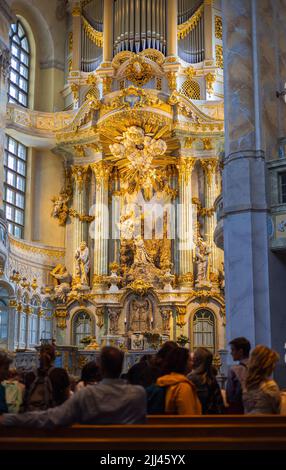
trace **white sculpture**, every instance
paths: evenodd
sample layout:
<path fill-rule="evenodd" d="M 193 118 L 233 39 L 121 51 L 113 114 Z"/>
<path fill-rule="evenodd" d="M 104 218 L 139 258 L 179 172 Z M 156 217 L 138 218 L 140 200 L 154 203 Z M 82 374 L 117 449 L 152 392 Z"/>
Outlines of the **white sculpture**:
<path fill-rule="evenodd" d="M 205 241 L 200 237 L 198 237 L 197 247 L 196 249 L 197 271 L 197 283 L 199 283 L 203 281 L 206 281 L 208 276 L 208 261 L 209 255 L 211 251 Z"/>
<path fill-rule="evenodd" d="M 85 286 L 88 285 L 88 276 L 90 268 L 89 251 L 86 242 L 81 242 L 80 246 L 76 251 L 75 255 L 76 265 L 76 277 L 81 280 L 80 281 L 81 285 Z"/>
<path fill-rule="evenodd" d="M 52 271 L 51 272 L 51 276 L 55 278 L 58 282 L 58 284 L 54 289 L 54 299 L 65 303 L 67 296 L 71 289 L 71 276 L 68 271 L 66 267 L 67 266 L 59 265 Z"/>

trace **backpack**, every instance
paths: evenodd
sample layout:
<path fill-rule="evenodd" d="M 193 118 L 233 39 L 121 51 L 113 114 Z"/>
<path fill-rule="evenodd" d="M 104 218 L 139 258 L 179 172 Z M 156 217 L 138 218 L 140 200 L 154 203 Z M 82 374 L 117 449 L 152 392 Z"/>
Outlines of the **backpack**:
<path fill-rule="evenodd" d="M 45 410 L 54 406 L 55 405 L 54 400 L 53 387 L 49 375 L 53 368 L 50 368 L 47 373 L 43 374 L 38 374 L 31 386 L 27 394 L 25 405 L 25 411 L 34 411 Z"/>
<path fill-rule="evenodd" d="M 147 400 L 147 414 L 164 414 L 165 412 L 165 402 L 167 387 L 161 386 L 159 386 L 155 384 L 151 385 L 146 388 Z"/>
<path fill-rule="evenodd" d="M 18 413 L 22 404 L 22 391 L 17 381 L 5 381 L 4 380 L 3 385 L 5 388 L 5 398 L 9 413 Z"/>

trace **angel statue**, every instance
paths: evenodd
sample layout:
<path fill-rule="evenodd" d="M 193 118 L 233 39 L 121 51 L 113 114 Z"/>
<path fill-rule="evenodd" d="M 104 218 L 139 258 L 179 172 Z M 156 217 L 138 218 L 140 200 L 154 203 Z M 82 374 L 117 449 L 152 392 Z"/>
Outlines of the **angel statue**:
<path fill-rule="evenodd" d="M 61 191 L 58 197 L 54 197 L 52 200 L 53 204 L 52 217 L 57 218 L 59 221 L 59 225 L 63 227 L 66 223 L 67 218 L 69 214 L 68 202 L 70 198 L 69 194 L 65 191 Z"/>
<path fill-rule="evenodd" d="M 60 301 L 64 303 L 65 302 L 67 298 L 67 294 L 70 292 L 71 288 L 71 276 L 68 271 L 66 267 L 66 266 L 59 264 L 50 272 L 51 276 L 55 278 L 57 282 L 57 284 L 54 289 L 54 299 Z"/>
<path fill-rule="evenodd" d="M 88 276 L 90 268 L 89 251 L 89 250 L 85 241 L 81 242 L 79 247 L 76 251 L 75 255 L 76 265 L 76 278 L 80 280 L 81 285 L 84 286 L 88 285 Z"/>

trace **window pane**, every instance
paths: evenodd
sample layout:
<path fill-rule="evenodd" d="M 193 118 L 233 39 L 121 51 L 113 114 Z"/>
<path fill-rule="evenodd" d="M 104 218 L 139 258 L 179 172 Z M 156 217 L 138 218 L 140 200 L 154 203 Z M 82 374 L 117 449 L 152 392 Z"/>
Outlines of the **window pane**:
<path fill-rule="evenodd" d="M 18 46 L 14 44 L 12 44 L 12 46 L 11 50 L 12 54 L 18 58 L 20 57 L 20 50 Z"/>
<path fill-rule="evenodd" d="M 10 79 L 13 83 L 17 84 L 18 82 L 18 75 L 15 71 L 11 70 L 10 77 Z"/>
<path fill-rule="evenodd" d="M 26 160 L 26 147 L 22 146 L 24 145 L 18 144 L 18 155 L 21 159 Z"/>
<path fill-rule="evenodd" d="M 28 40 L 27 42 L 26 36 L 25 38 L 21 40 L 21 45 L 23 49 L 25 49 L 26 52 L 29 52 Z"/>
<path fill-rule="evenodd" d="M 25 179 L 23 177 L 17 176 L 17 189 L 18 189 L 24 192 L 25 190 Z"/>
<path fill-rule="evenodd" d="M 15 174 L 9 171 L 7 173 L 7 183 L 12 186 L 15 186 Z"/>
<path fill-rule="evenodd" d="M 14 98 L 18 97 L 17 96 L 17 91 L 15 87 L 11 85 L 10 84 L 9 90 L 9 94 Z"/>
<path fill-rule="evenodd" d="M 26 175 L 26 165 L 23 161 L 19 160 L 18 159 L 17 166 L 17 172 L 24 176 Z"/>
<path fill-rule="evenodd" d="M 16 158 L 14 156 L 10 155 L 8 157 L 8 167 L 13 170 L 16 170 Z"/>
<path fill-rule="evenodd" d="M 18 27 L 18 35 L 21 37 L 25 36 L 25 32 L 21 24 L 20 23 L 20 22 L 17 23 Z"/>
<path fill-rule="evenodd" d="M 23 231 L 20 227 L 16 226 L 14 226 L 14 235 L 19 238 L 22 238 L 23 236 Z"/>
<path fill-rule="evenodd" d="M 23 211 L 19 210 L 20 209 L 15 209 L 15 222 L 18 224 L 23 225 L 24 223 L 24 216 Z"/>
<path fill-rule="evenodd" d="M 6 206 L 6 218 L 10 220 L 13 220 L 14 219 L 13 215 L 14 217 L 14 210 L 11 206 L 7 205 Z"/>
<path fill-rule="evenodd" d="M 27 92 L 28 88 L 28 83 L 25 79 L 21 78 L 19 80 L 19 87 L 26 92 Z"/>
<path fill-rule="evenodd" d="M 28 79 L 28 68 L 26 67 L 22 64 L 20 66 L 20 74 L 26 78 Z"/>
<path fill-rule="evenodd" d="M 18 71 L 20 66 L 19 61 L 13 57 L 11 59 L 11 64 L 12 68 Z"/>
<path fill-rule="evenodd" d="M 6 195 L 6 201 L 12 204 L 15 204 L 15 195 L 14 191 L 10 190 L 12 189 L 7 188 Z"/>
<path fill-rule="evenodd" d="M 24 106 L 28 105 L 27 104 L 27 96 L 20 92 L 19 93 L 19 99 L 18 97 L 20 104 L 22 104 Z"/>
<path fill-rule="evenodd" d="M 29 58 L 27 54 L 22 51 L 21 50 L 21 54 L 20 59 L 22 63 L 28 66 L 29 64 Z"/>
<path fill-rule="evenodd" d="M 20 208 L 24 209 L 24 196 L 22 194 L 16 193 L 16 206 L 20 207 Z"/>

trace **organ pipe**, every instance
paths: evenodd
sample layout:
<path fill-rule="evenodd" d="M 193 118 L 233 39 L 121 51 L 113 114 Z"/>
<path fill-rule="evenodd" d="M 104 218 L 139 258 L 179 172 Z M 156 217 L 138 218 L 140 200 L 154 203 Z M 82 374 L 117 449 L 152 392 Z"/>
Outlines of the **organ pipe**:
<path fill-rule="evenodd" d="M 81 70 L 85 72 L 91 72 L 95 70 L 99 65 L 102 60 L 102 48 L 97 45 L 90 37 L 84 27 L 81 30 Z M 97 31 L 102 32 L 103 26 L 103 0 L 92 0 L 84 7 L 82 12 L 83 16 L 93 28 Z"/>
<path fill-rule="evenodd" d="M 166 0 L 115 0 L 114 17 L 114 54 L 126 50 L 132 51 L 137 53 L 147 48 L 153 48 L 165 53 L 166 43 Z"/>
<path fill-rule="evenodd" d="M 178 53 L 181 58 L 185 61 L 189 63 L 197 63 L 203 61 L 205 57 L 204 30 L 204 14 L 203 11 L 197 23 L 189 33 L 184 37 L 179 40 L 178 45 Z M 200 0 L 178 0 L 178 24 L 181 25 L 189 20 L 195 13 L 203 2 Z"/>

